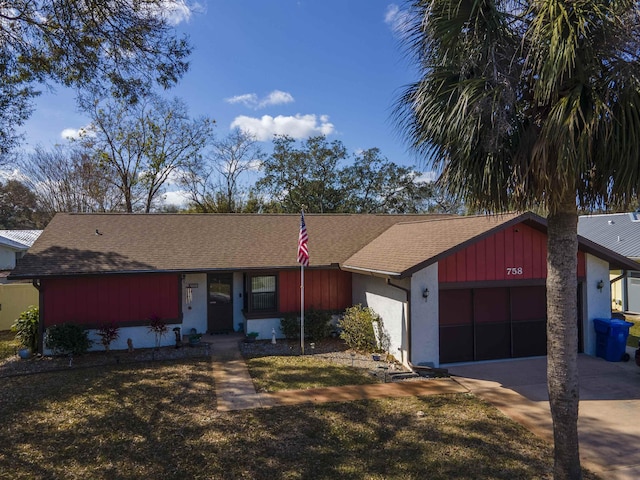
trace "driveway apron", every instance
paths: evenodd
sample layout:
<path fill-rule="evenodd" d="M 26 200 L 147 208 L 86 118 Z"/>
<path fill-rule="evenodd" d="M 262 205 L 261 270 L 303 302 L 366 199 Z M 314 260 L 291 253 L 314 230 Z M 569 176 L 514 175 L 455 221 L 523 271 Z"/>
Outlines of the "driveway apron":
<path fill-rule="evenodd" d="M 640 369 L 633 360 L 635 349 L 627 349 L 633 359 L 629 362 L 608 362 L 603 359 L 581 354 L 578 358 L 580 393 L 579 418 L 578 424 L 581 460 L 584 465 L 608 480 L 628 480 L 640 478 L 640 373 Z M 505 414 L 552 443 L 553 434 L 546 383 L 546 357 L 531 358 L 464 364 L 452 364 L 446 366 L 457 381 L 478 396 L 492 403 Z"/>

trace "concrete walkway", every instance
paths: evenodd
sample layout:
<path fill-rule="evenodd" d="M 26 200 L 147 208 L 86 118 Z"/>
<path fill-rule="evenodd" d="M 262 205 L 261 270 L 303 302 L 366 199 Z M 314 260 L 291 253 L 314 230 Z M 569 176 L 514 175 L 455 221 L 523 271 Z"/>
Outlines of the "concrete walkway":
<path fill-rule="evenodd" d="M 603 359 L 580 354 L 578 358 L 580 397 L 578 429 L 582 464 L 608 480 L 628 480 L 640 478 L 640 369 L 633 360 L 635 349 L 627 349 L 633 359 L 629 362 L 608 362 Z M 546 379 L 546 357 L 452 365 L 448 366 L 449 372 L 463 385 L 476 395 L 490 402 L 505 414 L 553 444 L 553 430 L 548 399 Z"/>
<path fill-rule="evenodd" d="M 211 344 L 211 355 L 218 411 L 228 411 L 289 405 L 397 397 L 471 392 L 493 404 L 506 415 L 522 424 L 536 434 L 552 443 L 553 435 L 546 385 L 546 357 L 452 365 L 448 366 L 453 378 L 416 382 L 406 382 L 284 391 L 271 393 L 257 393 L 239 350 L 240 334 L 202 337 Z M 633 359 L 629 362 L 608 362 L 602 359 L 583 355 L 579 355 L 580 389 L 581 399 L 579 421 L 580 451 L 583 465 L 608 480 L 630 480 L 640 478 L 640 428 L 638 424 L 640 417 L 640 369 L 633 360 L 634 349 L 627 349 Z"/>
<path fill-rule="evenodd" d="M 310 403 L 343 402 L 365 399 L 459 393 L 469 392 L 467 388 L 449 378 L 437 379 L 425 381 L 391 383 L 281 391 L 270 393 L 256 393 L 245 362 L 240 353 L 238 345 L 243 336 L 235 334 L 203 337 L 203 341 L 210 342 L 213 373 L 216 391 L 217 407 L 218 411 L 228 411 Z"/>

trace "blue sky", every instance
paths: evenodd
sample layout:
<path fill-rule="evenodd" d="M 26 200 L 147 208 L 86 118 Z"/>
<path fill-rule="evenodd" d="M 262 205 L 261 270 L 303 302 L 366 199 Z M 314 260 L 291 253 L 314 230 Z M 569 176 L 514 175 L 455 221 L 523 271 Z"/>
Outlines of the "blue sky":
<path fill-rule="evenodd" d="M 194 51 L 190 59 L 190 69 L 178 86 L 165 94 L 184 99 L 192 116 L 208 115 L 217 121 L 216 136 L 222 138 L 235 126 L 249 130 L 265 141 L 264 148 L 269 151 L 273 133 L 285 133 L 302 139 L 311 135 L 326 134 L 328 139 L 342 141 L 350 152 L 377 146 L 389 160 L 404 165 L 419 165 L 420 161 L 409 153 L 392 121 L 392 105 L 404 86 L 415 79 L 401 46 L 397 24 L 402 15 L 396 3 L 379 0 L 203 0 L 192 5 L 192 13 L 179 16 L 178 30 L 189 35 Z M 88 119 L 77 112 L 72 94 L 58 87 L 56 92 L 43 94 L 32 117 L 25 126 L 27 148 L 39 144 L 45 147 L 63 142 L 62 132 L 75 130 L 87 125 Z"/>

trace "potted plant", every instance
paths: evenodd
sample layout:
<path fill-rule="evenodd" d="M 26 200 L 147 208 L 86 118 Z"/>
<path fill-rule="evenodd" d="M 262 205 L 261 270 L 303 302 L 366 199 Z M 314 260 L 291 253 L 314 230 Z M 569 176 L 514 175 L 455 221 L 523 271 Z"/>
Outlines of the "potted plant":
<path fill-rule="evenodd" d="M 202 336 L 202 334 L 198 333 L 197 332 L 195 328 L 192 328 L 190 332 L 189 339 L 189 345 L 192 346 L 199 344 Z"/>
<path fill-rule="evenodd" d="M 37 349 L 37 340 L 39 320 L 39 308 L 31 305 L 27 310 L 21 313 L 18 318 L 12 326 L 10 330 L 16 333 L 16 337 L 20 342 L 22 346 L 18 351 L 19 358 L 28 359 Z"/>
<path fill-rule="evenodd" d="M 252 343 L 255 342 L 255 341 L 259 335 L 259 333 L 257 332 L 250 332 L 246 334 L 246 339 L 244 340 L 248 343 Z"/>

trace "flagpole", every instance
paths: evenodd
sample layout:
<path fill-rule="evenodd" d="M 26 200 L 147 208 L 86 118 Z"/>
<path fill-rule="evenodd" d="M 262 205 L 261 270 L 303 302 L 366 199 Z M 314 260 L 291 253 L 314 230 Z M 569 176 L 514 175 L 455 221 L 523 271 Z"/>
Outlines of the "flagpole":
<path fill-rule="evenodd" d="M 301 355 L 304 355 L 305 351 L 304 350 L 304 264 L 301 264 L 301 334 L 300 339 L 301 351 Z"/>
<path fill-rule="evenodd" d="M 308 236 L 304 219 L 304 206 L 302 206 L 301 211 L 300 226 L 300 230 L 298 242 L 298 246 L 297 259 L 301 266 L 301 280 L 300 287 L 301 295 L 300 302 L 301 306 L 300 325 L 300 337 L 301 355 L 304 355 L 304 267 L 309 265 L 309 256 L 307 243 L 308 239 Z"/>

